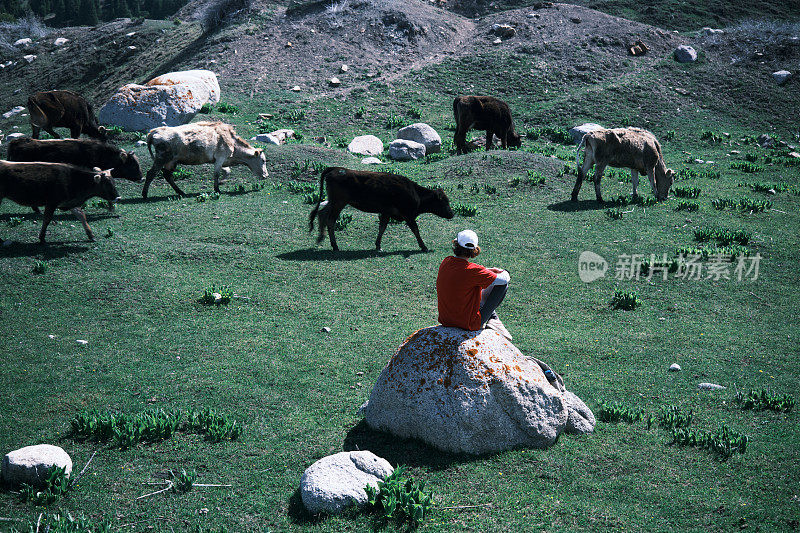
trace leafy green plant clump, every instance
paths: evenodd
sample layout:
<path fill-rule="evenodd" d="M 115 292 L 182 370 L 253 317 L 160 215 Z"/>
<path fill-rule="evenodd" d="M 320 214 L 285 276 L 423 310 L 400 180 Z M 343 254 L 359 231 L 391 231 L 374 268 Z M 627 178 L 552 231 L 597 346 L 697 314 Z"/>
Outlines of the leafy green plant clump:
<path fill-rule="evenodd" d="M 335 223 L 335 231 L 344 231 L 352 220 L 353 218 L 352 214 L 348 213 L 341 213 Z"/>
<path fill-rule="evenodd" d="M 47 266 L 45 262 L 40 260 L 36 260 L 32 268 L 32 272 L 35 274 L 43 274 L 47 271 Z"/>
<path fill-rule="evenodd" d="M 713 199 L 711 203 L 714 208 L 718 210 L 722 210 L 726 208 L 735 208 L 738 204 L 736 200 L 728 199 Z"/>
<path fill-rule="evenodd" d="M 624 291 L 616 291 L 609 305 L 614 309 L 633 310 L 642 304 L 636 293 Z"/>
<path fill-rule="evenodd" d="M 368 498 L 368 506 L 380 514 L 383 520 L 396 520 L 401 523 L 407 520 L 413 524 L 421 523 L 430 512 L 434 504 L 433 494 L 424 492 L 424 482 L 417 485 L 413 480 L 405 477 L 406 470 L 404 466 L 398 466 L 389 477 L 378 483 L 378 488 L 369 485 L 365 488 Z"/>
<path fill-rule="evenodd" d="M 386 129 L 396 129 L 401 127 L 405 124 L 405 120 L 401 117 L 393 114 L 387 118 L 386 125 Z"/>
<path fill-rule="evenodd" d="M 200 303 L 206 305 L 226 305 L 231 301 L 233 294 L 232 290 L 226 286 L 217 287 L 213 286 L 210 288 L 206 289 L 200 299 Z"/>
<path fill-rule="evenodd" d="M 212 104 L 208 103 L 204 103 L 199 112 L 199 113 L 204 114 L 208 114 L 212 113 L 214 109 Z"/>
<path fill-rule="evenodd" d="M 724 422 L 717 433 L 708 431 L 696 432 L 683 427 L 672 429 L 671 434 L 672 439 L 669 444 L 676 444 L 680 446 L 689 446 L 708 449 L 716 455 L 720 460 L 725 461 L 736 453 L 744 454 L 747 448 L 749 437 L 730 430 Z"/>
<path fill-rule="evenodd" d="M 14 227 L 18 226 L 22 224 L 24 220 L 22 217 L 14 216 L 10 217 L 7 221 L 7 225 L 10 227 Z"/>
<path fill-rule="evenodd" d="M 33 533 L 37 531 L 53 533 L 110 533 L 117 530 L 112 527 L 112 523 L 110 519 L 105 518 L 98 522 L 82 515 L 75 517 L 69 513 L 63 514 L 43 515 L 34 523 L 30 524 L 29 529 L 25 530 Z M 21 533 L 17 529 L 12 528 L 10 533 Z"/>
<path fill-rule="evenodd" d="M 698 198 L 701 193 L 701 189 L 697 187 L 674 187 L 673 191 L 676 197 L 681 198 Z"/>
<path fill-rule="evenodd" d="M 220 442 L 224 440 L 236 440 L 243 434 L 243 428 L 237 421 L 224 414 L 221 414 L 210 408 L 207 407 L 202 410 L 196 410 L 189 413 L 186 425 L 187 430 L 196 432 L 204 435 L 206 440 L 213 442 Z"/>
<path fill-rule="evenodd" d="M 64 467 L 54 466 L 45 479 L 42 488 L 25 483 L 21 485 L 20 494 L 23 501 L 34 503 L 36 505 L 47 505 L 53 503 L 68 492 L 71 488 L 71 484 Z"/>
<path fill-rule="evenodd" d="M 683 210 L 690 212 L 698 211 L 699 207 L 698 203 L 689 201 L 681 200 L 677 205 L 675 209 L 678 211 Z"/>
<path fill-rule="evenodd" d="M 781 412 L 789 412 L 795 407 L 795 400 L 793 396 L 789 394 L 779 394 L 767 389 L 752 389 L 746 392 L 737 392 L 735 400 L 742 410 L 752 409 L 755 410 L 771 410 Z"/>
<path fill-rule="evenodd" d="M 730 164 L 730 168 L 736 170 L 740 170 L 747 173 L 754 173 L 759 172 L 764 170 L 763 166 L 747 161 L 737 161 Z"/>
<path fill-rule="evenodd" d="M 476 215 L 478 210 L 476 206 L 472 205 L 468 205 L 460 203 L 454 203 L 452 207 L 453 212 L 458 215 L 464 217 L 472 217 Z"/>
<path fill-rule="evenodd" d="M 545 177 L 536 171 L 528 170 L 526 180 L 525 178 L 524 184 L 529 185 L 541 185 L 545 183 Z"/>
<path fill-rule="evenodd" d="M 750 212 L 750 213 L 767 211 L 772 208 L 772 202 L 767 200 L 755 200 L 748 197 L 748 198 L 739 199 L 738 206 L 741 211 Z"/>
<path fill-rule="evenodd" d="M 693 411 L 690 409 L 687 413 L 683 413 L 677 406 L 669 405 L 671 406 L 664 406 L 656 416 L 659 427 L 669 430 L 676 428 L 688 427 L 691 423 L 693 418 Z M 652 421 L 648 418 L 648 430 L 650 427 Z"/>
<path fill-rule="evenodd" d="M 198 195 L 194 200 L 198 203 L 202 203 L 213 200 L 218 200 L 220 197 L 220 193 L 215 192 L 209 193 L 204 192 Z"/>
<path fill-rule="evenodd" d="M 293 181 L 287 182 L 287 189 L 290 193 L 297 194 L 311 194 L 317 190 L 316 184 L 305 182 Z"/>
<path fill-rule="evenodd" d="M 298 122 L 303 120 L 306 116 L 306 111 L 302 109 L 293 109 L 286 113 L 285 117 L 287 121 L 292 122 Z"/>
<path fill-rule="evenodd" d="M 701 134 L 701 140 L 707 140 L 710 142 L 718 144 L 724 142 L 726 136 L 720 133 L 708 130 L 704 130 Z"/>
<path fill-rule="evenodd" d="M 643 410 L 639 408 L 635 408 L 619 402 L 613 402 L 599 401 L 598 419 L 603 422 L 612 423 L 623 422 L 632 424 L 643 419 Z"/>
<path fill-rule="evenodd" d="M 216 107 L 217 111 L 227 114 L 238 114 L 240 108 L 236 105 L 224 102 L 219 102 Z"/>
<path fill-rule="evenodd" d="M 194 177 L 194 173 L 190 170 L 183 167 L 179 167 L 174 170 L 172 175 L 173 179 L 178 180 L 190 179 Z"/>

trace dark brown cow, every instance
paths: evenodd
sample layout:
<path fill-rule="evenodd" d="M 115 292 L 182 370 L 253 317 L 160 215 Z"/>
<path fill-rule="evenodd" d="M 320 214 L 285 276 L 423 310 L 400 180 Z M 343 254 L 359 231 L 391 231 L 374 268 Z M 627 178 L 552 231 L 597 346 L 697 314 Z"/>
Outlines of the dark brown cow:
<path fill-rule="evenodd" d="M 32 207 L 44 206 L 43 224 L 39 236 L 40 243 L 44 243 L 46 230 L 56 209 L 71 210 L 81 222 L 90 241 L 94 240 L 92 232 L 80 207 L 91 197 L 98 196 L 112 203 L 120 198 L 109 171 L 97 171 L 62 163 L 0 161 L 0 200 L 7 198 L 23 206 Z"/>
<path fill-rule="evenodd" d="M 97 140 L 91 139 L 41 140 L 22 137 L 11 141 L 8 147 L 8 160 L 20 162 L 24 161 L 33 162 L 55 162 L 66 163 L 90 168 L 111 169 L 111 176 L 115 178 L 138 182 L 143 180 L 138 158 L 132 151 L 128 152 L 117 147 Z"/>
<path fill-rule="evenodd" d="M 92 106 L 82 96 L 70 91 L 58 90 L 35 93 L 30 96 L 27 103 L 32 131 L 32 138 L 38 139 L 41 128 L 56 138 L 62 137 L 54 131 L 55 127 L 69 128 L 71 138 L 77 138 L 82 134 L 101 140 L 106 140 L 107 132 L 105 128 L 99 125 Z"/>
<path fill-rule="evenodd" d="M 603 203 L 600 186 L 602 176 L 606 166 L 630 168 L 634 197 L 638 196 L 639 173 L 647 175 L 655 197 L 660 201 L 666 199 L 674 180 L 674 171 L 666 167 L 659 142 L 651 132 L 640 128 L 630 127 L 631 128 L 601 129 L 592 131 L 584 135 L 577 149 L 576 160 L 578 176 L 571 197 L 572 201 L 576 201 L 583 181 L 593 164 L 595 166 L 594 183 L 597 201 Z M 585 144 L 584 161 L 582 167 L 579 161 L 580 151 Z"/>
<path fill-rule="evenodd" d="M 315 217 L 319 217 L 319 227 L 318 244 L 323 240 L 326 227 L 328 231 L 332 250 L 339 250 L 334 233 L 335 224 L 341 211 L 348 205 L 365 212 L 379 214 L 379 230 L 376 242 L 376 249 L 381 250 L 381 240 L 390 219 L 401 220 L 411 229 L 422 251 L 428 251 L 419 233 L 416 218 L 423 213 L 431 213 L 443 218 L 452 219 L 454 215 L 447 196 L 440 188 L 428 189 L 415 183 L 406 177 L 390 173 L 352 170 L 339 167 L 328 167 L 322 173 L 320 179 L 320 198 L 325 185 L 328 198 L 327 202 L 319 202 L 309 215 L 309 231 L 313 231 Z"/>
<path fill-rule="evenodd" d="M 457 96 L 453 102 L 453 110 L 456 126 L 454 137 L 454 142 L 458 154 L 466 152 L 466 135 L 469 129 L 473 127 L 478 130 L 486 130 L 486 150 L 492 148 L 493 135 L 497 135 L 504 149 L 509 146 L 516 147 L 521 147 L 521 137 L 516 134 L 509 106 L 501 100 L 490 96 Z"/>

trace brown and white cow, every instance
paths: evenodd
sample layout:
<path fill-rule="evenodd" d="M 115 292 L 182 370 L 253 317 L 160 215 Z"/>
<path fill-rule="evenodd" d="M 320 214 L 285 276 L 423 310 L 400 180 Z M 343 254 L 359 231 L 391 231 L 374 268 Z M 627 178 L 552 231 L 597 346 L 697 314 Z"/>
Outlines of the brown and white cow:
<path fill-rule="evenodd" d="M 200 122 L 174 127 L 163 126 L 150 130 L 147 137 L 147 145 L 154 162 L 153 166 L 147 173 L 142 195 L 146 199 L 150 184 L 161 169 L 165 178 L 179 196 L 185 193 L 175 184 L 172 174 L 178 164 L 195 165 L 213 163 L 215 167 L 214 178 L 214 191 L 219 192 L 220 174 L 228 175 L 230 166 L 247 165 L 255 176 L 263 179 L 267 177 L 266 159 L 261 149 L 255 149 L 246 141 L 238 136 L 231 125 L 220 122 Z"/>
<path fill-rule="evenodd" d="M 381 241 L 390 219 L 400 220 L 405 222 L 415 236 L 422 251 L 428 251 L 419 233 L 416 218 L 423 213 L 431 213 L 446 219 L 452 219 L 454 215 L 447 196 L 441 188 L 430 189 L 419 185 L 404 176 L 390 173 L 352 170 L 339 167 L 328 167 L 322 173 L 320 179 L 320 199 L 325 186 L 328 200 L 324 202 L 319 201 L 309 216 L 309 231 L 313 231 L 315 217 L 319 218 L 319 228 L 318 243 L 322 242 L 326 227 L 333 251 L 339 251 L 334 232 L 335 224 L 342 210 L 349 204 L 360 211 L 379 214 L 379 231 L 375 245 L 377 250 L 381 250 Z"/>
<path fill-rule="evenodd" d="M 62 137 L 54 131 L 54 127 L 64 127 L 70 129 L 70 136 L 77 139 L 82 133 L 100 140 L 105 140 L 107 136 L 107 130 L 99 125 L 92 106 L 81 96 L 73 92 L 64 90 L 55 90 L 35 93 L 29 97 L 27 103 L 32 131 L 32 138 L 38 139 L 41 128 L 56 138 Z"/>
<path fill-rule="evenodd" d="M 674 171 L 666 167 L 659 142 L 652 133 L 644 129 L 631 127 L 632 128 L 601 129 L 595 130 L 584 135 L 577 149 L 576 160 L 578 176 L 571 197 L 572 201 L 576 201 L 583 181 L 591 167 L 595 165 L 594 184 L 597 202 L 603 202 L 600 186 L 602 175 L 606 166 L 630 168 L 633 188 L 633 196 L 638 197 L 639 173 L 647 175 L 655 197 L 660 201 L 666 199 L 674 179 Z M 585 152 L 583 166 L 579 162 L 580 150 L 585 145 Z"/>
<path fill-rule="evenodd" d="M 7 198 L 21 205 L 29 207 L 44 207 L 43 223 L 39 236 L 40 243 L 44 243 L 46 230 L 56 209 L 69 210 L 80 220 L 90 241 L 95 240 L 81 206 L 91 197 L 98 196 L 112 203 L 117 201 L 120 197 L 109 171 L 98 171 L 62 163 L 32 162 L 18 162 L 0 161 L 0 200 Z"/>
<path fill-rule="evenodd" d="M 473 127 L 478 130 L 486 130 L 486 151 L 493 147 L 492 141 L 495 133 L 500 140 L 502 148 L 521 146 L 521 137 L 515 132 L 514 125 L 509 106 L 503 101 L 491 96 L 457 96 L 453 102 L 453 110 L 456 127 L 454 138 L 457 154 L 466 153 L 466 135 L 469 129 Z"/>

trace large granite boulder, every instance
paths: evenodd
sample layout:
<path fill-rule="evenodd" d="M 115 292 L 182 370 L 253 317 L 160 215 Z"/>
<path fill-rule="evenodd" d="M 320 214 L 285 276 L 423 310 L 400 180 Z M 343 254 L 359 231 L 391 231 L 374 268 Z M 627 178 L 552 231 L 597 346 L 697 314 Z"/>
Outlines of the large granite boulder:
<path fill-rule="evenodd" d="M 170 85 L 144 85 L 128 84 L 119 89 L 98 112 L 98 119 L 101 124 L 116 125 L 127 131 L 147 131 L 153 128 L 163 126 L 176 126 L 188 123 L 209 99 L 209 91 L 195 91 L 188 86 L 180 84 Z"/>
<path fill-rule="evenodd" d="M 26 447 L 10 452 L 4 456 L 2 464 L 2 479 L 8 484 L 16 486 L 25 483 L 36 486 L 42 485 L 55 467 L 64 468 L 67 476 L 71 474 L 73 465 L 70 456 L 60 447 L 47 444 L 41 444 Z"/>
<path fill-rule="evenodd" d="M 377 488 L 378 482 L 387 478 L 394 471 L 389 462 L 368 451 L 351 451 L 338 453 L 318 460 L 306 469 L 301 478 L 300 485 L 301 498 L 306 508 L 313 513 L 325 512 L 335 514 L 340 512 L 353 505 L 360 507 L 367 503 L 366 485 L 370 485 Z"/>
<path fill-rule="evenodd" d="M 205 70 L 188 70 L 168 73 L 156 77 L 144 84 L 148 86 L 163 85 L 184 85 L 195 91 L 199 91 L 203 93 L 207 92 L 209 96 L 207 102 L 211 104 L 215 104 L 219 102 L 221 92 L 217 76 L 213 71 Z"/>
<path fill-rule="evenodd" d="M 574 395 L 568 393 L 557 375 L 549 381 L 544 371 L 550 369 L 546 365 L 524 355 L 500 334 L 492 330 L 472 331 L 437 326 L 419 330 L 406 340 L 381 373 L 363 410 L 367 424 L 374 429 L 388 432 L 404 438 L 417 438 L 435 447 L 448 452 L 479 454 L 496 452 L 522 446 L 541 448 L 553 444 L 561 432 L 568 430 L 573 433 L 590 433 L 594 427 L 594 418 L 589 409 Z"/>
<path fill-rule="evenodd" d="M 425 157 L 426 153 L 426 149 L 424 144 L 409 140 L 397 139 L 390 143 L 389 148 L 389 157 L 394 160 L 403 161 L 417 160 Z"/>
<path fill-rule="evenodd" d="M 576 144 L 580 143 L 580 142 L 585 134 L 604 128 L 603 126 L 593 123 L 585 123 L 581 125 L 573 127 L 569 131 L 569 133 Z"/>
<path fill-rule="evenodd" d="M 347 149 L 350 153 L 367 156 L 378 156 L 383 152 L 384 146 L 380 138 L 373 135 L 362 135 L 354 138 L 349 144 Z"/>
<path fill-rule="evenodd" d="M 680 45 L 674 50 L 673 55 L 676 61 L 683 63 L 687 63 L 696 61 L 698 57 L 697 51 L 693 47 L 686 45 Z"/>
<path fill-rule="evenodd" d="M 398 130 L 397 139 L 410 140 L 425 145 L 425 155 L 440 152 L 442 143 L 440 135 L 429 125 L 425 123 L 415 123 Z"/>

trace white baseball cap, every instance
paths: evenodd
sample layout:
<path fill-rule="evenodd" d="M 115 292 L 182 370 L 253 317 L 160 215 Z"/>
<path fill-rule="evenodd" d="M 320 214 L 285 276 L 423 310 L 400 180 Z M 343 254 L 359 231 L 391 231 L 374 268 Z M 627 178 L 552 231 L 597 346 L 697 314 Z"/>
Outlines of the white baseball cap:
<path fill-rule="evenodd" d="M 464 248 L 473 249 L 477 247 L 478 243 L 478 239 L 477 235 L 474 231 L 470 230 L 464 230 L 459 232 L 457 236 L 457 241 L 458 245 Z"/>

